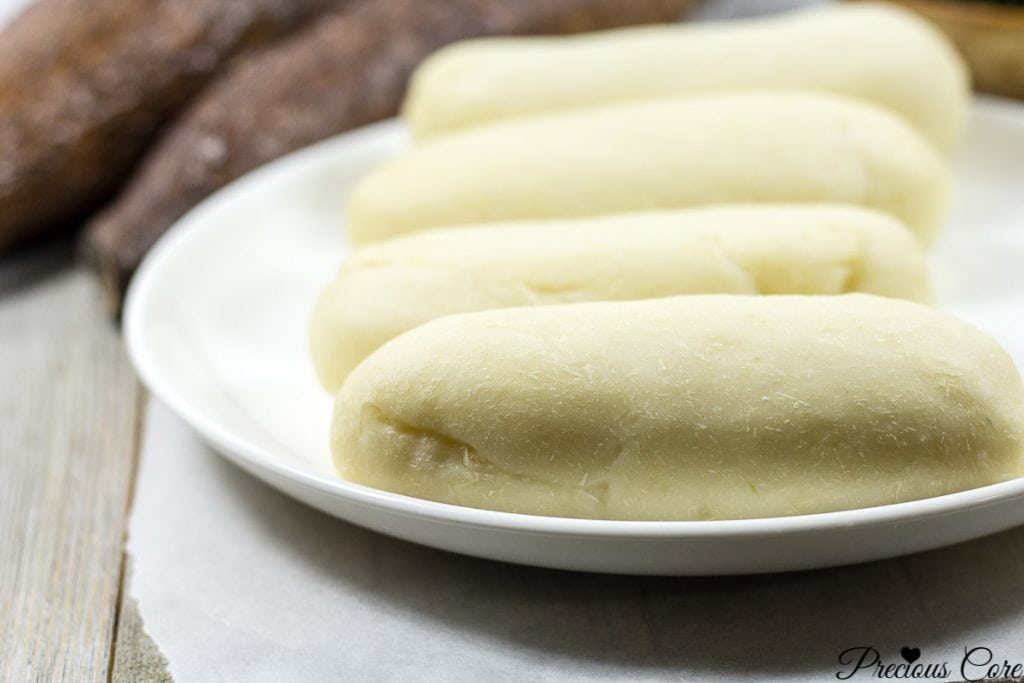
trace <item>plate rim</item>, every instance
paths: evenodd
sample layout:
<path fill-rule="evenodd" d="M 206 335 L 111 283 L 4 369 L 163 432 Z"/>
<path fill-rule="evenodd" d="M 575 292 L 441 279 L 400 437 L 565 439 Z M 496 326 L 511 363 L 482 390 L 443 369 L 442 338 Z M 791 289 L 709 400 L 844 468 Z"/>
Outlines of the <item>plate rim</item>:
<path fill-rule="evenodd" d="M 294 167 L 321 158 L 360 139 L 401 133 L 402 123 L 392 118 L 338 134 L 280 157 L 244 175 L 208 196 L 173 224 L 157 241 L 140 265 L 127 290 L 121 330 L 130 361 L 145 387 L 221 456 L 281 491 L 275 479 L 282 478 L 326 496 L 391 514 L 449 524 L 570 537 L 660 540 L 730 539 L 817 533 L 835 530 L 908 523 L 927 518 L 959 514 L 1024 497 L 1024 476 L 972 489 L 899 503 L 811 514 L 728 520 L 611 520 L 546 516 L 473 508 L 412 497 L 362 485 L 301 468 L 218 425 L 174 386 L 173 378 L 160 370 L 159 362 L 147 351 L 144 311 L 164 269 L 177 253 L 203 233 L 206 215 L 253 185 L 294 172 Z M 1024 128 L 1021 105 L 997 97 L 976 95 L 971 105 Z"/>

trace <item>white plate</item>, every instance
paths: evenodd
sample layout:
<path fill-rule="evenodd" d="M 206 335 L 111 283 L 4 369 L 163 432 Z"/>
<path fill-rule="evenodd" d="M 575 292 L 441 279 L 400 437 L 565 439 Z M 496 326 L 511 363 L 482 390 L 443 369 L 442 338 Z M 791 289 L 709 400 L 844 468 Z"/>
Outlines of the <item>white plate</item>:
<path fill-rule="evenodd" d="M 804 569 L 864 561 L 924 550 L 973 538 L 1024 523 L 1024 479 L 916 502 L 825 514 L 740 521 L 652 522 L 582 520 L 521 515 L 458 507 L 388 493 L 343 481 L 333 475 L 326 443 L 331 403 L 316 383 L 306 352 L 307 319 L 316 292 L 332 277 L 345 252 L 341 210 L 346 190 L 369 168 L 407 144 L 402 126 L 393 120 L 343 135 L 286 157 L 232 184 L 197 207 L 159 242 L 135 278 L 125 313 L 125 334 L 132 359 L 145 384 L 217 450 L 237 464 L 281 491 L 339 518 L 404 539 L 476 556 L 556 568 L 642 574 L 729 574 Z M 960 189 L 950 225 L 935 253 L 940 305 L 998 337 L 1024 367 L 1024 150 L 1024 106 L 984 99 L 973 110 L 969 134 L 955 161 Z"/>

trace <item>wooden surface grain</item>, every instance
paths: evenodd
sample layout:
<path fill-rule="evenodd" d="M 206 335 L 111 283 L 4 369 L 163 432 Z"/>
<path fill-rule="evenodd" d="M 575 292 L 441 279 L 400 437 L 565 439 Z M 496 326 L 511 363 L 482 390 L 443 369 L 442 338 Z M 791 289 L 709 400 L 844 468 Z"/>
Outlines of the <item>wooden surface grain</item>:
<path fill-rule="evenodd" d="M 111 656 L 111 680 L 115 683 L 134 683 L 140 681 L 147 683 L 168 683 L 173 680 L 168 670 L 168 662 L 146 632 L 136 602 L 129 597 L 127 587 L 122 591 L 119 607 L 118 625 Z M 125 582 L 129 581 L 129 573 L 126 569 Z"/>
<path fill-rule="evenodd" d="M 103 314 L 99 289 L 88 274 L 73 264 L 70 239 L 43 245 L 0 261 L 0 500 L 0 681 L 102 681 L 111 678 L 113 654 L 118 652 L 127 666 L 143 641 L 134 622 L 118 627 L 124 561 L 122 548 L 135 471 L 142 392 L 126 358 L 118 332 Z M 120 651 L 114 635 L 126 637 Z"/>

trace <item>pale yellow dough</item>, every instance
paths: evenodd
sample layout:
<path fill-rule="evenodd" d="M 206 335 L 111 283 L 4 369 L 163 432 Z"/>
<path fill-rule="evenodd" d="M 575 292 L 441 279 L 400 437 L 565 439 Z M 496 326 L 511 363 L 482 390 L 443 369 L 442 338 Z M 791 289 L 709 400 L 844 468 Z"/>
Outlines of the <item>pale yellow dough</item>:
<path fill-rule="evenodd" d="M 322 383 L 333 395 L 352 368 L 388 340 L 420 324 L 448 314 L 506 307 L 585 301 L 642 299 L 694 293 L 789 294 L 835 294 L 858 291 L 922 301 L 930 301 L 930 285 L 925 253 L 907 229 L 886 214 L 843 205 L 762 205 L 739 207 L 714 207 L 547 222 L 493 224 L 422 232 L 356 250 L 322 294 L 311 319 L 311 351 Z"/>
<path fill-rule="evenodd" d="M 508 220 L 569 218 L 628 211 L 667 209 L 713 204 L 753 202 L 841 202 L 875 208 L 898 217 L 927 242 L 942 224 L 949 193 L 949 177 L 942 158 L 908 125 L 885 110 L 863 102 L 810 93 L 754 93 L 632 103 L 495 124 L 444 137 L 418 147 L 372 171 L 357 184 L 348 200 L 347 229 L 351 242 L 361 244 L 427 228 Z"/>
<path fill-rule="evenodd" d="M 905 501 L 967 489 L 1020 476 L 1024 442 L 1024 387 L 1011 359 L 991 338 L 934 308 L 895 299 L 855 294 L 834 297 L 699 295 L 642 301 L 587 303 L 507 309 L 447 316 L 413 329 L 387 343 L 352 371 L 336 400 L 331 445 L 339 473 L 348 480 L 398 493 L 467 506 L 534 514 L 617 519 L 686 520 L 744 518 L 822 512 Z"/>
<path fill-rule="evenodd" d="M 694 24 L 620 29 L 571 37 L 482 38 L 457 43 L 434 54 L 415 71 L 403 113 L 418 139 L 501 119 L 622 100 L 742 89 L 750 87 L 823 90 L 872 101 L 904 117 L 942 150 L 950 147 L 960 133 L 968 96 L 968 73 L 957 53 L 940 32 L 915 15 L 888 5 L 853 3 L 771 17 L 715 24 Z"/>

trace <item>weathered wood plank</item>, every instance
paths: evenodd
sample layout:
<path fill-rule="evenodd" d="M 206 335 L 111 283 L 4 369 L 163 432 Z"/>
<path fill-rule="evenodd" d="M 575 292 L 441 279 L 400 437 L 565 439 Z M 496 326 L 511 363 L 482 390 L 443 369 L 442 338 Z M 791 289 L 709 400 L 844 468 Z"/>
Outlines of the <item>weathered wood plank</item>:
<path fill-rule="evenodd" d="M 122 569 L 122 546 L 136 458 L 140 389 L 125 356 L 117 330 L 103 314 L 99 290 L 89 275 L 72 265 L 70 241 L 50 244 L 0 263 L 0 681 L 54 680 L 107 680 Z"/>
<path fill-rule="evenodd" d="M 113 651 L 112 673 L 111 680 L 115 683 L 169 683 L 173 680 L 168 671 L 168 663 L 156 645 L 145 631 L 137 604 L 130 597 L 126 586 L 121 595 L 118 624 Z M 130 572 L 126 569 L 126 584 L 129 580 L 127 576 Z"/>

